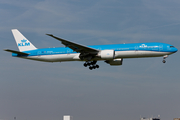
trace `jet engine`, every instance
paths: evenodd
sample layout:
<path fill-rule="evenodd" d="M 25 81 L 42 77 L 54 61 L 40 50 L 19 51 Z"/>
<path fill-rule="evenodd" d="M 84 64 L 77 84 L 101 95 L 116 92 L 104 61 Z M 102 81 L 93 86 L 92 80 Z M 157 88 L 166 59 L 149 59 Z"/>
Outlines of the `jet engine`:
<path fill-rule="evenodd" d="M 107 60 L 105 61 L 106 63 L 114 66 L 121 65 L 122 65 L 123 59 L 122 58 L 120 59 Z"/>
<path fill-rule="evenodd" d="M 115 51 L 113 50 L 102 50 L 99 54 L 99 56 L 103 59 L 107 60 L 114 59 L 115 55 Z"/>

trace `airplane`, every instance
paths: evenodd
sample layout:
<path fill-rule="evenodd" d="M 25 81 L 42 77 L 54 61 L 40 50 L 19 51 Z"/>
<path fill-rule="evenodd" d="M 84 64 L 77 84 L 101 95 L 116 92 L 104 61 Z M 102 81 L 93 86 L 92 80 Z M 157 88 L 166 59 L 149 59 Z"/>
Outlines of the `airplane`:
<path fill-rule="evenodd" d="M 146 43 L 134 43 L 122 44 L 100 45 L 95 45 L 89 46 L 83 45 L 63 39 L 55 36 L 51 34 L 45 34 L 56 39 L 60 41 L 66 47 L 48 48 L 43 48 L 39 49 L 37 48 L 25 37 L 16 29 L 12 29 L 12 32 L 19 50 L 19 51 L 9 49 L 5 49 L 5 51 L 10 52 L 11 52 L 13 57 L 15 57 L 33 60 L 47 62 L 56 62 L 77 61 L 84 61 L 84 67 L 89 67 L 90 71 L 94 69 L 99 68 L 97 61 L 104 61 L 112 66 L 115 66 L 122 65 L 123 61 L 123 59 L 128 58 L 135 58 L 156 57 L 163 57 L 163 61 L 161 62 L 165 63 L 166 61 L 165 59 L 170 55 L 178 51 L 178 49 L 174 47 L 175 46 L 169 44 L 156 42 Z"/>

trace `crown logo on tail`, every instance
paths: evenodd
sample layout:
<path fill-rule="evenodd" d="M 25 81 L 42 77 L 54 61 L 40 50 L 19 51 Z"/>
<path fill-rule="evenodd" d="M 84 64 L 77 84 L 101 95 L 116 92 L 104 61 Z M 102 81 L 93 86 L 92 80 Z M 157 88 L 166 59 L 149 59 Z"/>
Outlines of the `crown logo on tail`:
<path fill-rule="evenodd" d="M 28 41 L 24 39 L 22 40 L 20 41 L 22 42 L 24 42 Z"/>
<path fill-rule="evenodd" d="M 24 39 L 20 41 L 22 42 L 20 43 L 18 43 L 18 47 L 21 46 L 30 46 L 30 42 L 26 42 L 28 41 L 25 39 Z"/>

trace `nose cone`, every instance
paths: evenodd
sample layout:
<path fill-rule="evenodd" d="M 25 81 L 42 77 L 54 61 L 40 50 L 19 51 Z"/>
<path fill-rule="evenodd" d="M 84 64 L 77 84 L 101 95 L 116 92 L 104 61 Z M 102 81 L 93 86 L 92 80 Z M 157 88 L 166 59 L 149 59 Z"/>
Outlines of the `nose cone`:
<path fill-rule="evenodd" d="M 176 48 L 174 48 L 174 53 L 178 51 L 178 49 Z"/>

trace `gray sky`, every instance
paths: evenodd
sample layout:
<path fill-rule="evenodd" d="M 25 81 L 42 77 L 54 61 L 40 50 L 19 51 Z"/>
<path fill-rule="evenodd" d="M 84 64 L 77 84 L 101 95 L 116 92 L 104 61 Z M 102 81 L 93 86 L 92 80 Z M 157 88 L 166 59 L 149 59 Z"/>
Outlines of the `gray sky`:
<path fill-rule="evenodd" d="M 0 46 L 1 50 L 0 63 L 0 120 L 11 120 L 16 116 L 18 120 L 62 120 L 62 116 L 68 114 L 72 115 L 75 120 L 139 120 L 140 115 L 144 117 L 148 117 L 160 115 L 162 120 L 172 120 L 173 118 L 180 117 L 180 73 L 179 61 L 180 59 L 179 52 L 168 57 L 166 65 L 162 63 L 162 58 L 125 59 L 122 66 L 113 67 L 103 62 L 98 62 L 101 68 L 91 71 L 87 68 L 83 67 L 83 62 L 46 63 L 15 58 L 11 57 L 11 54 L 2 50 L 8 48 L 18 50 L 10 30 L 15 28 L 19 30 L 38 48 L 55 47 L 62 47 L 63 45 L 58 41 L 45 35 L 45 33 L 51 33 L 62 38 L 86 45 L 146 42 L 160 42 L 172 44 L 180 50 L 180 0 L 93 0 L 89 1 L 79 0 L 0 0 L 0 36 L 1 42 Z"/>

